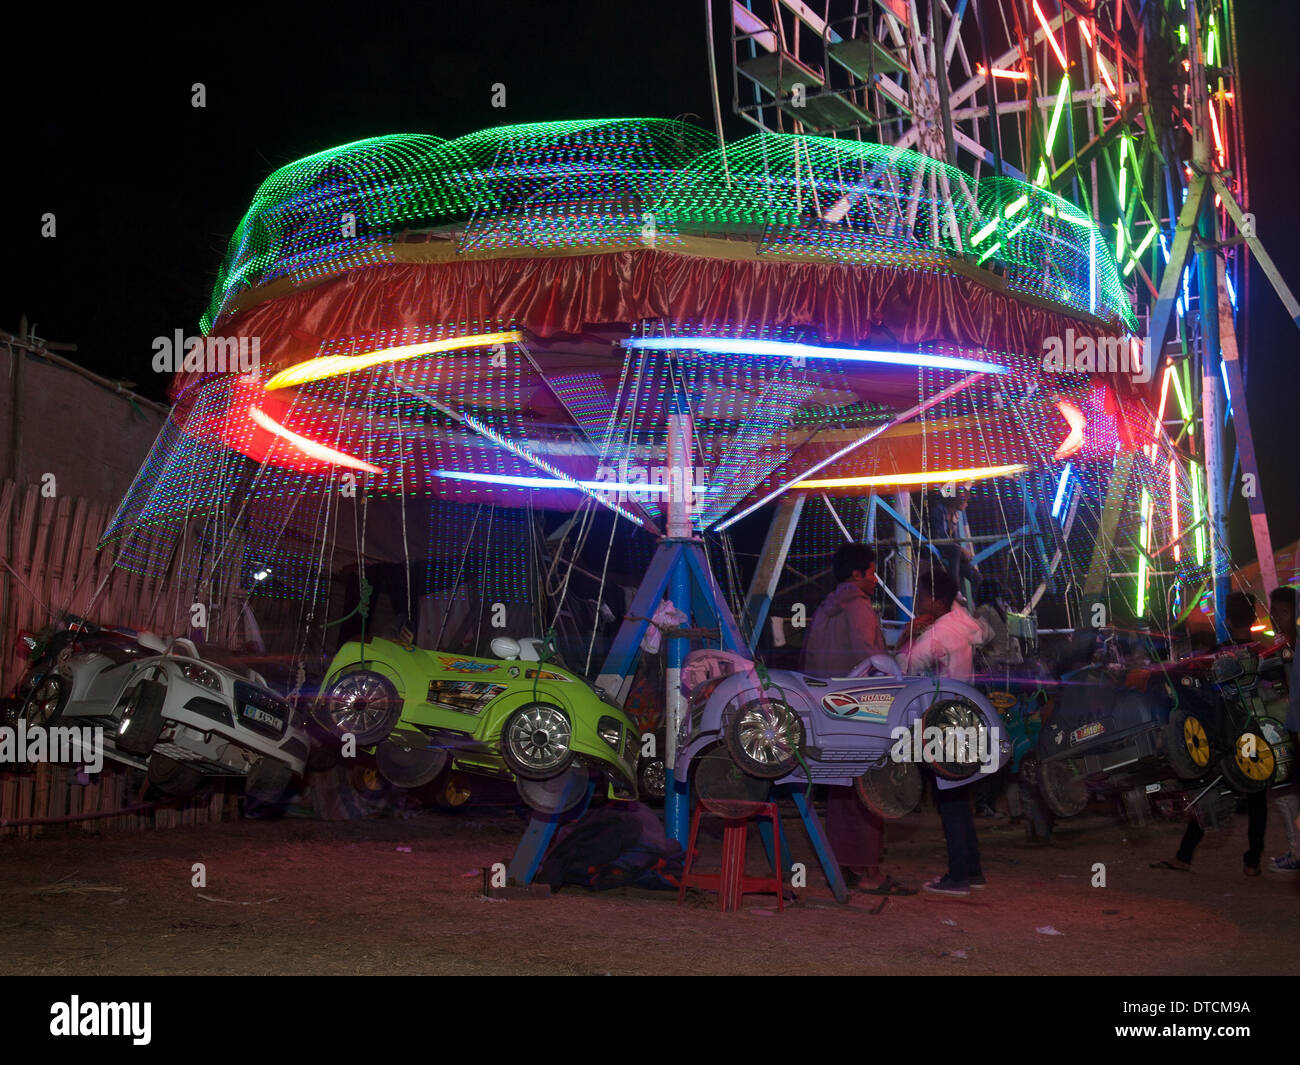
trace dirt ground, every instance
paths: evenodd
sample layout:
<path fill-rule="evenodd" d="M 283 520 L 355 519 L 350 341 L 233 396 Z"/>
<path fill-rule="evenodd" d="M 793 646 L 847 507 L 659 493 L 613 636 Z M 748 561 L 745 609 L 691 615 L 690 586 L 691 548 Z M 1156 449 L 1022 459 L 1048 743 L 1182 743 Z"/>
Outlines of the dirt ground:
<path fill-rule="evenodd" d="M 674 894 L 626 890 L 593 894 L 571 887 L 548 899 L 487 900 L 481 896 L 481 868 L 509 858 L 524 826 L 514 809 L 500 806 L 337 823 L 292 818 L 133 834 L 0 841 L 0 973 L 60 975 L 237 974 L 1288 974 L 1300 973 L 1300 875 L 1243 876 L 1244 814 L 1204 839 L 1193 874 L 1151 869 L 1148 863 L 1173 854 L 1182 826 L 1164 821 L 1136 831 L 1101 808 L 1065 824 L 1050 847 L 1030 848 L 1020 826 L 979 822 L 988 888 L 963 899 L 919 895 L 889 898 L 880 914 L 869 912 L 881 899 L 856 893 L 849 906 L 836 905 L 816 867 L 797 817 L 784 825 L 797 859 L 809 862 L 809 887 L 778 916 L 773 896 L 747 895 L 744 913 L 723 914 L 701 893 L 679 908 Z M 912 887 L 942 868 L 944 848 L 936 815 L 924 810 L 888 828 L 887 870 Z M 1286 850 L 1277 817 L 1271 819 L 1266 857 Z M 206 866 L 206 887 L 192 887 L 193 863 Z M 1095 862 L 1105 865 L 1106 887 L 1092 887 Z M 707 841 L 703 860 L 717 861 L 718 843 Z M 751 869 L 758 871 L 762 852 L 754 840 Z"/>

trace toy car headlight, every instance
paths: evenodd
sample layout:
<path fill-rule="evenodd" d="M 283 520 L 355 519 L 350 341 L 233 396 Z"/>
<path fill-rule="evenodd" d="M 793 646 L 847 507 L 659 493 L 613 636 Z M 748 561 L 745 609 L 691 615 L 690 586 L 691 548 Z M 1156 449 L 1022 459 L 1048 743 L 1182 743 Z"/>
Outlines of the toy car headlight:
<path fill-rule="evenodd" d="M 214 671 L 198 664 L 190 662 L 182 665 L 181 672 L 185 679 L 219 692 L 223 691 L 220 676 Z"/>
<path fill-rule="evenodd" d="M 598 735 L 617 752 L 619 748 L 619 742 L 621 734 L 621 727 L 615 719 L 608 717 L 602 717 L 599 721 L 597 728 Z"/>

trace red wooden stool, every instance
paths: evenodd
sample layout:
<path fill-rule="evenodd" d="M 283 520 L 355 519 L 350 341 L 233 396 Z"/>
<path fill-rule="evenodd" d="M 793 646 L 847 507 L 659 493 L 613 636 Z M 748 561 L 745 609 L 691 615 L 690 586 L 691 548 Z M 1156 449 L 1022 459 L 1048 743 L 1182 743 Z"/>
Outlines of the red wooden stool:
<path fill-rule="evenodd" d="M 683 902 L 687 887 L 698 887 L 718 891 L 718 907 L 724 912 L 734 912 L 740 909 L 744 893 L 775 892 L 778 903 L 778 912 L 783 912 L 783 886 L 780 830 L 777 803 L 728 802 L 726 813 L 705 810 L 704 802 L 697 805 L 692 818 L 689 840 L 679 894 L 679 905 Z M 746 876 L 745 869 L 748 824 L 755 816 L 771 818 L 773 830 L 773 863 L 777 873 L 771 876 Z M 691 872 L 697 854 L 696 844 L 701 815 L 706 812 L 722 818 L 724 824 L 721 870 L 718 874 Z"/>

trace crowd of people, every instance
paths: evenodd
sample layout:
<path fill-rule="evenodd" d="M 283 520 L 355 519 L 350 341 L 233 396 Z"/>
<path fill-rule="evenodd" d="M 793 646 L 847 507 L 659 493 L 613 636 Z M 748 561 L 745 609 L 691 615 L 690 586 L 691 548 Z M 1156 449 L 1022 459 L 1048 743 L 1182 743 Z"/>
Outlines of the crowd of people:
<path fill-rule="evenodd" d="M 932 505 L 932 528 L 944 543 L 943 565 L 930 565 L 917 576 L 913 615 L 891 648 L 872 599 L 878 584 L 876 551 L 869 545 L 849 542 L 838 547 L 831 564 L 836 586 L 815 611 L 804 637 L 801 666 L 807 674 L 822 677 L 844 676 L 874 655 L 894 655 L 904 675 L 932 674 L 970 683 L 977 681 L 977 663 L 983 675 L 1005 673 L 1024 665 L 1024 651 L 1009 628 L 1007 603 L 997 582 L 981 578 L 963 521 L 966 500 L 960 493 L 950 504 L 939 498 Z M 848 885 L 870 894 L 912 894 L 916 892 L 882 871 L 885 821 L 861 803 L 852 787 L 828 787 L 825 828 Z M 985 885 L 974 815 L 994 816 L 998 782 L 982 777 L 967 786 L 933 790 L 947 845 L 948 869 L 922 885 L 924 892 L 963 896 Z M 1248 847 L 1243 856 L 1243 869 L 1249 877 L 1261 872 L 1269 799 L 1283 816 L 1289 841 L 1288 852 L 1272 859 L 1269 867 L 1280 873 L 1300 872 L 1300 778 L 1248 796 Z M 1243 593 L 1234 593 L 1225 607 L 1231 636 L 1224 649 L 1255 641 L 1256 601 Z M 1269 610 L 1274 632 L 1294 649 L 1296 638 L 1296 592 L 1280 587 L 1270 595 Z M 1188 870 L 1205 830 L 1193 811 L 1175 858 L 1154 864 L 1167 869 Z M 1285 727 L 1294 746 L 1300 728 L 1300 659 L 1295 659 L 1290 678 L 1290 699 Z M 976 608 L 968 609 L 973 594 Z"/>

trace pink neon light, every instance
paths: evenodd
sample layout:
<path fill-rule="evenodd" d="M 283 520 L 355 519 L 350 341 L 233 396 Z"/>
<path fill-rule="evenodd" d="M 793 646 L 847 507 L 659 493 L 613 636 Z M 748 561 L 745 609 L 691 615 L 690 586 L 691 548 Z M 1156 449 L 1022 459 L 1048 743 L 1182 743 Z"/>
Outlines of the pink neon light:
<path fill-rule="evenodd" d="M 1162 383 L 1158 410 L 1156 415 L 1153 435 L 1158 441 L 1162 430 L 1165 410 L 1169 389 L 1170 375 L 1173 371 L 1172 364 L 1166 368 L 1165 373 L 1162 378 Z"/>
<path fill-rule="evenodd" d="M 1061 399 L 1057 401 L 1056 406 L 1070 427 L 1070 431 L 1056 451 L 1053 456 L 1054 461 L 1059 461 L 1074 455 L 1082 449 L 1084 441 L 1083 434 L 1087 419 L 1077 405 L 1067 400 Z"/>
<path fill-rule="evenodd" d="M 1212 101 L 1210 102 L 1209 109 L 1212 132 L 1220 165 L 1225 165 L 1226 158 L 1223 144 L 1217 119 L 1217 111 Z"/>
<path fill-rule="evenodd" d="M 1171 541 L 1177 541 L 1180 534 L 1179 525 L 1177 486 L 1177 470 L 1176 459 L 1171 458 L 1169 466 L 1170 507 L 1171 523 Z M 1181 545 L 1175 542 L 1174 551 L 1175 562 L 1181 559 Z"/>
<path fill-rule="evenodd" d="M 1063 51 L 1057 43 L 1048 23 L 1043 14 L 1037 0 L 1033 0 L 1033 10 L 1046 36 L 1058 58 L 1063 69 L 1068 71 L 1069 64 Z"/>

